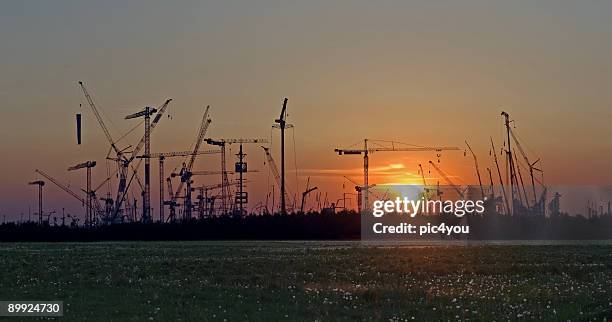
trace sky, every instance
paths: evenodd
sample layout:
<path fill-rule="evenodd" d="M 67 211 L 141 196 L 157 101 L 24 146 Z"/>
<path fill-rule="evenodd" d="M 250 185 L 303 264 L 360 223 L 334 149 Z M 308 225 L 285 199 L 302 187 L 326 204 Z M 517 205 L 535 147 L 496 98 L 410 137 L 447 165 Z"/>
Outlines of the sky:
<path fill-rule="evenodd" d="M 25 0 L 0 3 L 0 40 L 3 45 L 0 60 L 0 149 L 4 155 L 0 163 L 0 213 L 10 218 L 36 211 L 36 189 L 26 183 L 39 178 L 33 169 L 42 169 L 77 190 L 85 186 L 84 172 L 67 172 L 67 167 L 86 160 L 97 160 L 93 185 L 102 181 L 113 164 L 105 161 L 109 146 L 77 84 L 85 81 L 115 140 L 139 123 L 123 116 L 139 111 L 145 106 L 159 106 L 170 97 L 169 117 L 162 120 L 152 137 L 153 152 L 184 151 L 193 145 L 204 107 L 210 104 L 212 123 L 207 136 L 217 138 L 265 138 L 270 140 L 274 158 L 279 162 L 279 132 L 270 127 L 280 112 L 284 96 L 289 98 L 289 122 L 296 126 L 287 132 L 287 176 L 291 190 L 303 191 L 307 180 L 331 201 L 352 189 L 343 174 L 361 184 L 362 160 L 359 156 L 338 156 L 332 149 L 352 146 L 365 138 L 396 141 L 425 146 L 458 146 L 462 151 L 442 153 L 440 166 L 459 183 L 474 183 L 476 179 L 471 155 L 463 155 L 467 139 L 478 157 L 482 168 L 493 167 L 488 138 L 492 137 L 500 150 L 504 133 L 501 111 L 508 112 L 529 156 L 541 160 L 548 185 L 604 185 L 612 183 L 611 163 L 612 77 L 612 3 L 608 1 L 358 1 L 268 1 L 33 1 Z M 371 156 L 370 183 L 419 183 L 418 164 L 437 159 L 435 153 L 380 152 Z M 250 206 L 264 200 L 273 182 L 259 145 L 245 146 L 249 168 L 260 171 L 249 175 Z M 45 210 L 80 212 L 81 204 L 49 183 L 45 188 Z M 193 170 L 219 170 L 218 156 L 199 157 Z M 75 145 L 75 113 L 83 113 L 83 145 Z M 157 163 L 153 161 L 153 205 L 157 205 Z M 143 130 L 138 128 L 119 145 L 135 144 Z M 215 184 L 218 177 L 199 177 L 195 184 Z M 425 169 L 429 181 L 442 181 L 431 168 Z M 237 146 L 231 146 L 227 164 L 234 165 Z M 182 159 L 168 162 L 167 172 L 179 165 Z"/>

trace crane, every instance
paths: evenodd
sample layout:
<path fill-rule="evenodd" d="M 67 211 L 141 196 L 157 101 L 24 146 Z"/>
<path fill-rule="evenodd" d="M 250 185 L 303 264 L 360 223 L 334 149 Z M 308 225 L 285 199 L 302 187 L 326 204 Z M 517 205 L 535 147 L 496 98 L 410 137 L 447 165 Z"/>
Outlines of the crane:
<path fill-rule="evenodd" d="M 66 185 L 61 183 L 57 180 L 48 174 L 41 170 L 37 169 L 34 171 L 47 179 L 61 189 L 76 199 L 81 202 L 82 205 L 85 205 L 86 203 L 85 199 L 84 199 L 78 194 L 73 191 L 67 186 Z M 94 205 L 99 209 L 95 209 L 100 213 L 103 211 L 96 206 L 98 205 L 96 204 Z"/>
<path fill-rule="evenodd" d="M 209 215 L 212 215 L 214 199 L 214 197 L 208 197 L 208 191 L 218 189 L 224 186 L 221 182 L 220 184 L 204 185 L 200 186 L 192 189 L 192 191 L 198 190 L 200 194 L 196 197 L 199 201 L 198 210 L 198 214 L 199 218 L 203 218 L 203 216 L 206 210 L 204 205 L 210 203 L 209 211 Z M 239 184 L 238 180 L 230 183 L 230 184 L 235 185 Z M 249 182 L 246 179 L 245 182 Z"/>
<path fill-rule="evenodd" d="M 107 139 L 116 155 L 116 160 L 119 166 L 119 182 L 115 206 L 114 217 L 120 212 L 121 202 L 126 189 L 127 175 L 127 166 L 126 162 L 128 161 L 124 154 L 125 151 L 118 148 L 116 143 L 105 124 L 90 94 L 82 81 L 78 81 L 84 95 L 91 108 Z"/>
<path fill-rule="evenodd" d="M 270 153 L 268 148 L 261 146 L 264 151 L 266 156 L 267 162 L 272 173 L 279 188 L 282 184 L 281 176 L 280 175 L 276 163 L 272 157 Z M 286 189 L 282 190 L 282 194 L 281 199 L 285 199 L 287 194 L 288 193 Z M 283 210 L 281 204 L 281 214 Z M 285 214 L 286 212 L 286 206 L 285 208 Z"/>
<path fill-rule="evenodd" d="M 222 210 L 224 214 L 227 212 L 228 186 L 229 186 L 228 182 L 226 162 L 226 145 L 236 144 L 240 144 L 239 162 L 236 165 L 236 170 L 240 175 L 239 181 L 243 181 L 243 172 L 246 172 L 247 168 L 246 163 L 242 161 L 245 155 L 242 151 L 243 144 L 265 143 L 269 142 L 265 139 L 253 138 L 238 138 L 230 139 L 226 138 L 222 139 L 218 139 L 206 138 L 206 144 L 219 146 L 221 150 L 221 182 L 223 185 L 221 188 L 222 192 L 221 194 Z M 239 211 L 242 216 L 244 204 L 248 202 L 248 195 L 243 190 L 243 185 L 240 183 L 238 194 L 236 198 L 239 204 Z"/>
<path fill-rule="evenodd" d="M 171 212 L 174 212 L 173 204 L 164 202 L 164 180 L 165 176 L 164 171 L 164 162 L 166 158 L 190 156 L 194 154 L 193 151 L 180 151 L 176 152 L 169 152 L 153 153 L 149 154 L 149 159 L 153 158 L 157 158 L 159 162 L 159 186 L 160 218 L 160 222 L 164 222 L 164 217 L 165 213 L 164 204 L 171 205 Z M 198 151 L 196 155 L 210 154 L 221 153 L 217 150 L 204 150 L 202 151 Z M 142 155 L 140 156 L 136 156 L 136 158 L 146 158 Z M 173 193 L 170 193 L 170 199 L 174 198 L 173 197 Z"/>
<path fill-rule="evenodd" d="M 132 152 L 130 157 L 126 156 L 126 149 L 119 149 L 116 142 L 111 135 L 92 98 L 87 89 L 82 81 L 78 81 L 80 87 L 98 122 L 111 146 L 111 150 L 116 154 L 116 158 L 114 160 L 118 163 L 119 181 L 115 201 L 115 205 L 112 216 L 111 221 L 114 221 L 120 214 L 123 201 L 125 198 L 129 184 L 127 181 L 127 173 L 131 162 L 138 153 L 147 140 L 146 133 Z M 165 112 L 172 99 L 168 99 L 160 108 L 149 129 L 149 136 Z M 130 168 L 134 171 L 132 178 L 135 177 L 140 185 L 140 180 L 138 179 L 136 170 L 140 164 L 139 160 L 138 166 Z"/>
<path fill-rule="evenodd" d="M 184 183 L 187 187 L 184 204 L 185 210 L 184 215 L 184 219 L 191 219 L 191 180 L 188 174 L 189 174 L 197 156 L 202 142 L 209 126 L 212 120 L 208 117 L 209 111 L 209 106 L 207 106 L 204 113 L 193 150 L 187 163 L 183 163 L 183 166 L 181 170 L 181 180 L 178 188 L 176 191 L 174 196 L 171 201 L 173 205 L 182 190 Z M 173 213 L 170 215 L 174 217 Z"/>
<path fill-rule="evenodd" d="M 157 109 L 146 106 L 143 111 L 142 111 L 126 116 L 125 119 L 133 119 L 141 117 L 144 117 L 145 130 L 144 139 L 144 146 L 145 150 L 144 155 L 145 165 L 144 167 L 145 183 L 143 201 L 142 223 L 150 223 L 152 219 L 150 213 L 150 160 L 149 156 L 150 152 L 150 134 L 151 126 L 150 119 L 151 115 L 157 112 Z M 134 156 L 139 151 L 133 151 L 132 156 L 129 160 L 133 160 Z M 140 149 L 140 142 L 139 144 L 136 149 Z"/>
<path fill-rule="evenodd" d="M 424 171 L 422 167 L 422 164 L 419 163 L 418 165 L 419 169 L 419 174 L 420 172 L 423 184 L 424 196 L 425 200 L 428 200 L 429 198 L 429 194 L 430 190 L 433 190 L 437 188 L 428 188 L 427 185 L 424 174 Z M 438 192 L 437 190 L 436 192 Z"/>
<path fill-rule="evenodd" d="M 524 160 L 529 169 L 532 185 L 532 189 L 534 201 L 534 207 L 537 203 L 537 200 L 535 184 L 536 178 L 535 180 L 534 171 L 543 173 L 542 169 L 535 167 L 540 162 L 540 158 L 533 162 L 530 161 L 525 152 L 523 148 L 512 129 L 510 129 L 509 132 L 518 149 Z"/>
<path fill-rule="evenodd" d="M 91 169 L 96 166 L 96 161 L 86 161 L 70 167 L 69 166 L 68 171 L 72 171 L 84 168 L 86 168 L 86 187 L 87 191 L 86 192 L 87 196 L 86 203 L 86 225 L 92 226 L 93 224 L 92 200 L 91 193 Z"/>
<path fill-rule="evenodd" d="M 363 155 L 364 165 L 364 182 L 363 187 L 366 191 L 370 188 L 368 180 L 369 162 L 369 154 L 376 152 L 400 152 L 402 151 L 406 152 L 433 151 L 438 152 L 452 150 L 460 150 L 456 147 L 432 147 L 416 146 L 412 145 L 411 147 L 396 147 L 396 144 L 407 145 L 403 143 L 391 141 L 386 141 L 386 143 L 391 143 L 391 147 L 386 147 L 382 146 L 373 148 L 368 146 L 368 139 L 364 139 L 364 145 L 363 149 L 333 149 L 339 155 Z M 369 210 L 368 195 L 367 193 L 363 194 L 364 202 L 363 201 L 364 206 L 362 209 L 367 212 Z"/>
<path fill-rule="evenodd" d="M 466 139 L 465 143 L 474 159 L 475 168 L 477 175 L 479 183 L 479 185 L 481 193 L 481 197 L 484 197 L 485 196 L 483 187 L 479 168 L 477 158 L 471 147 L 467 141 Z"/>
<path fill-rule="evenodd" d="M 355 190 L 357 193 L 357 198 L 358 212 L 360 212 L 361 214 L 362 209 L 363 193 L 364 191 L 368 194 L 376 195 L 369 189 L 365 189 L 362 185 L 361 187 L 358 183 L 351 179 L 347 176 L 343 176 L 344 178 L 354 184 L 355 184 Z M 344 202 L 344 208 L 346 208 L 346 198 L 343 198 Z M 374 184 L 369 186 L 369 188 L 377 187 L 376 186 L 376 184 Z"/>
<path fill-rule="evenodd" d="M 29 182 L 29 185 L 37 185 L 38 187 L 38 193 L 39 219 L 39 225 L 42 225 L 43 221 L 42 201 L 43 199 L 43 188 L 45 184 L 45 182 L 41 180 L 37 180 L 35 181 Z"/>
<path fill-rule="evenodd" d="M 435 170 L 442 176 L 449 186 L 450 186 L 458 193 L 461 198 L 464 198 L 464 192 L 454 183 L 453 182 L 444 171 L 438 167 L 435 163 L 430 160 L 429 164 L 434 167 Z"/>
<path fill-rule="evenodd" d="M 310 176 L 307 181 L 306 189 L 303 193 L 302 191 L 302 196 L 300 209 L 300 213 L 304 213 L 305 198 L 309 195 L 308 194 L 318 189 L 318 187 L 309 188 L 309 184 Z"/>
<path fill-rule="evenodd" d="M 281 207 L 281 214 L 286 214 L 286 202 L 285 195 L 286 197 L 285 177 L 285 129 L 293 126 L 286 123 L 287 111 L 286 113 L 288 98 L 284 98 L 283 106 L 280 114 L 279 118 L 274 120 L 275 124 L 272 126 L 280 128 L 281 132 L 281 166 L 280 182 Z"/>
<path fill-rule="evenodd" d="M 506 214 L 511 214 L 510 209 L 510 204 L 508 200 L 502 178 L 500 168 L 499 170 L 499 165 L 497 156 L 496 152 L 492 138 L 490 138 L 492 151 L 498 174 L 501 188 L 504 201 L 505 201 L 506 210 Z"/>

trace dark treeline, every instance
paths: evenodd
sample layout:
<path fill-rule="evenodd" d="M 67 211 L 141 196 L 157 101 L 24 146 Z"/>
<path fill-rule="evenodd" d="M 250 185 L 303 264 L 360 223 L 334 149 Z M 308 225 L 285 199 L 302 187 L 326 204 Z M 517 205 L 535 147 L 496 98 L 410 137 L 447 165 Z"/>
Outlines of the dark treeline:
<path fill-rule="evenodd" d="M 242 218 L 228 217 L 209 218 L 177 223 L 156 223 L 150 224 L 130 223 L 93 227 L 50 225 L 38 225 L 34 223 L 15 224 L 11 223 L 0 225 L 0 242 L 29 241 L 68 241 L 147 240 L 359 240 L 361 236 L 361 216 L 354 212 L 341 212 L 333 214 L 310 213 L 306 214 L 246 216 Z M 452 216 L 419 216 L 415 218 L 401 217 L 400 221 L 389 218 L 389 223 L 405 222 L 420 225 L 429 223 L 433 225 L 443 222 L 449 225 L 470 225 L 470 230 L 467 240 L 595 240 L 612 239 L 612 215 L 587 218 L 580 216 L 557 215 L 552 217 L 536 216 L 512 216 L 498 215 L 468 216 L 460 219 Z M 417 236 L 408 237 L 404 235 L 390 236 L 384 235 L 390 239 L 400 239 L 415 240 Z M 440 236 L 440 239 L 453 239 L 453 237 Z M 371 222 L 371 216 L 363 222 Z"/>
<path fill-rule="evenodd" d="M 247 216 L 243 218 L 229 217 L 219 217 L 175 223 L 155 223 L 151 224 L 131 223 L 109 225 L 89 228 L 81 227 L 38 225 L 33 223 L 17 225 L 12 223 L 0 225 L 0 241 L 93 241 L 116 240 L 233 240 L 237 239 L 258 240 L 358 240 L 360 236 L 360 216 L 353 212 L 342 212 L 335 214 L 327 214 L 323 215 L 316 213 L 285 215 L 275 215 Z"/>

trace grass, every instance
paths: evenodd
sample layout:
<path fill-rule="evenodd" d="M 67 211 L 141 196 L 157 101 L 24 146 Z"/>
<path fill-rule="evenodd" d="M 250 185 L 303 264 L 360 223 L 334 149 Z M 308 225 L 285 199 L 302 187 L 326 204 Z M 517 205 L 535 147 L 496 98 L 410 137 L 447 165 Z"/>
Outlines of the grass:
<path fill-rule="evenodd" d="M 347 242 L 185 242 L 29 243 L 0 244 L 0 264 L 4 272 L 0 277 L 0 300 L 64 300 L 64 319 L 76 321 L 119 320 L 189 321 L 298 320 L 312 321 L 367 320 L 375 321 L 486 320 L 601 320 L 612 315 L 612 246 L 484 246 L 376 247 Z"/>

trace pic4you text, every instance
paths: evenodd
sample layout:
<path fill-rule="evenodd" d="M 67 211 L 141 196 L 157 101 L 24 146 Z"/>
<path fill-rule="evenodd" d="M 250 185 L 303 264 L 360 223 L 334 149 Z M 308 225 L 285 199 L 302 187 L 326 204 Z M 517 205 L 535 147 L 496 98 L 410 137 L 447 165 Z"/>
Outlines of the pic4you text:
<path fill-rule="evenodd" d="M 373 202 L 372 213 L 374 217 L 381 217 L 387 213 L 407 214 L 414 218 L 419 213 L 427 214 L 444 213 L 451 213 L 458 217 L 462 217 L 467 214 L 482 214 L 485 210 L 484 205 L 485 200 L 457 200 L 453 201 L 449 200 L 425 200 L 423 199 L 413 200 L 406 197 L 402 198 L 398 197 L 394 200 L 376 200 Z"/>

